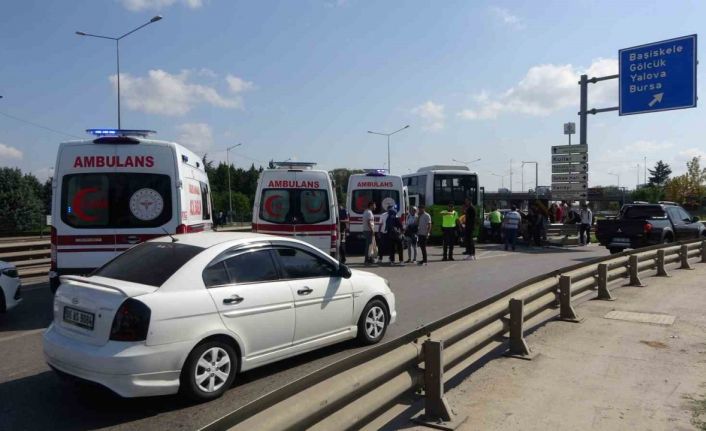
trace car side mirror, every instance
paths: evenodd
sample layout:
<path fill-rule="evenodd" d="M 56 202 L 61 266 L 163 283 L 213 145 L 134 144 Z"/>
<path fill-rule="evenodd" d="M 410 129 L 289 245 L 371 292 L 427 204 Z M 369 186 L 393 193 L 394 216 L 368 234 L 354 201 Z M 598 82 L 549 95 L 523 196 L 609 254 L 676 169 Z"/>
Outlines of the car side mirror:
<path fill-rule="evenodd" d="M 691 222 L 696 223 L 698 223 L 700 220 L 700 218 L 696 216 L 694 216 L 691 218 Z"/>
<path fill-rule="evenodd" d="M 348 279 L 352 276 L 352 272 L 349 267 L 344 264 L 340 263 L 338 269 L 338 275 L 343 278 Z"/>

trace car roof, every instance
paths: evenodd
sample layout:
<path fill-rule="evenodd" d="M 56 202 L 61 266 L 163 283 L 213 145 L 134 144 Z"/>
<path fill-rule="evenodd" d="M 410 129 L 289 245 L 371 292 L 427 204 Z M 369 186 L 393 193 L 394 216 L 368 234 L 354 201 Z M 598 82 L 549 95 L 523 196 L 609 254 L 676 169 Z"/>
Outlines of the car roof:
<path fill-rule="evenodd" d="M 245 243 L 261 240 L 271 240 L 275 238 L 274 236 L 247 232 L 199 232 L 197 233 L 192 233 L 172 235 L 180 244 L 190 245 L 204 248 L 208 248 L 226 242 L 235 241 Z M 170 236 L 164 236 L 149 241 L 152 242 L 171 242 Z M 281 238 L 277 237 L 277 239 L 289 239 L 287 238 Z"/>

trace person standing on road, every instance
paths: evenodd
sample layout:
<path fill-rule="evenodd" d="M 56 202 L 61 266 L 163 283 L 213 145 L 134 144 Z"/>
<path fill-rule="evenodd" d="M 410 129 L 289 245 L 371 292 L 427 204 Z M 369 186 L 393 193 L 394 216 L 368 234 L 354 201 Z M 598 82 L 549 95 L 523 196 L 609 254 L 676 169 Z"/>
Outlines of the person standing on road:
<path fill-rule="evenodd" d="M 442 221 L 443 243 L 443 254 L 442 261 L 448 261 L 446 260 L 454 261 L 453 254 L 453 250 L 456 239 L 456 231 L 459 217 L 457 212 L 455 211 L 453 202 L 449 202 L 447 210 L 441 211 Z"/>
<path fill-rule="evenodd" d="M 408 256 L 407 263 L 417 262 L 417 245 L 418 241 L 417 238 L 418 226 L 417 209 L 415 206 L 411 206 L 406 219 L 404 232 L 406 240 L 408 244 Z"/>
<path fill-rule="evenodd" d="M 398 216 L 394 206 L 390 206 L 387 213 L 387 217 L 385 219 L 385 231 L 386 241 L 388 248 L 390 264 L 395 264 L 395 254 L 397 253 L 399 260 L 399 265 L 404 265 L 403 256 L 403 247 L 402 243 L 403 237 L 403 227 L 400 219 Z"/>
<path fill-rule="evenodd" d="M 516 250 L 516 242 L 518 230 L 521 222 L 521 215 L 517 211 L 517 207 L 513 205 L 511 208 L 511 211 L 506 214 L 503 220 L 503 229 L 505 238 L 504 245 L 504 250 L 507 251 L 511 245 L 512 251 Z"/>
<path fill-rule="evenodd" d="M 585 246 L 591 243 L 591 227 L 593 223 L 593 215 L 591 210 L 585 202 L 582 202 L 581 207 L 579 212 L 580 218 L 580 222 L 579 241 L 581 245 Z"/>
<path fill-rule="evenodd" d="M 475 225 L 477 214 L 476 209 L 472 203 L 471 199 L 466 198 L 465 202 L 466 206 L 465 211 L 465 223 L 464 238 L 466 250 L 466 260 L 476 260 L 475 251 L 475 246 L 473 237 L 475 229 Z"/>
<path fill-rule="evenodd" d="M 346 263 L 346 242 L 349 231 L 349 217 L 348 212 L 343 204 L 339 204 L 339 231 L 340 235 L 339 256 L 339 261 L 344 264 Z"/>
<path fill-rule="evenodd" d="M 492 241 L 499 243 L 501 242 L 501 231 L 502 219 L 503 219 L 502 215 L 498 209 L 494 207 L 492 211 L 489 216 L 490 226 L 491 224 L 491 235 Z"/>
<path fill-rule="evenodd" d="M 373 252 L 374 246 L 374 216 L 373 212 L 375 209 L 375 202 L 370 201 L 366 209 L 363 213 L 362 220 L 362 229 L 365 240 L 365 264 L 373 264 L 375 257 Z"/>
<path fill-rule="evenodd" d="M 427 265 L 427 251 L 426 247 L 427 241 L 430 235 L 432 227 L 432 223 L 431 216 L 427 213 L 424 205 L 420 205 L 419 208 L 417 235 L 419 247 L 422 255 L 422 260 L 417 264 L 422 265 Z"/>

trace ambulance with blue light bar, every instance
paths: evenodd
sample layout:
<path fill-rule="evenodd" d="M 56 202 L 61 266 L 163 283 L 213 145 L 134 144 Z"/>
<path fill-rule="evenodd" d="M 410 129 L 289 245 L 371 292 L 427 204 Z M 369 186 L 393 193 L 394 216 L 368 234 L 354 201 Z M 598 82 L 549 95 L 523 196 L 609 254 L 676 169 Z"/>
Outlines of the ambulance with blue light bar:
<path fill-rule="evenodd" d="M 354 174 L 349 177 L 347 192 L 347 207 L 350 222 L 349 229 L 350 235 L 348 240 L 352 243 L 357 243 L 364 240 L 362 229 L 362 216 L 370 201 L 376 204 L 374 214 L 377 232 L 380 216 L 385 212 L 389 206 L 393 206 L 404 223 L 409 206 L 409 199 L 406 187 L 403 185 L 402 176 L 388 175 L 384 169 L 367 169 L 365 174 Z"/>
<path fill-rule="evenodd" d="M 93 139 L 62 143 L 59 147 L 53 179 L 50 288 L 54 291 L 58 288 L 60 275 L 87 274 L 134 245 L 149 239 L 170 234 L 212 230 L 212 212 L 209 181 L 201 158 L 183 146 L 173 142 L 161 141 L 147 138 L 153 131 L 142 130 L 88 129 Z"/>
<path fill-rule="evenodd" d="M 327 171 L 313 169 L 316 164 L 307 162 L 288 162 L 271 162 L 270 168 L 262 171 L 259 178 L 253 208 L 252 231 L 259 233 L 294 237 L 314 246 L 336 258 L 339 250 L 340 227 L 338 221 L 337 197 L 332 177 Z"/>

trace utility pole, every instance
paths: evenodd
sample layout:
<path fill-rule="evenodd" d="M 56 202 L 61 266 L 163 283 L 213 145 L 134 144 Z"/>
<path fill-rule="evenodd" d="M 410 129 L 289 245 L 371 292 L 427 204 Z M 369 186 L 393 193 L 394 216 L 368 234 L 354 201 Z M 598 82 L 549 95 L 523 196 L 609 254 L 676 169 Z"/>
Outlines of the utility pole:
<path fill-rule="evenodd" d="M 513 191 L 513 161 L 514 160 L 510 159 L 510 175 L 509 173 L 510 179 L 510 184 L 509 186 L 511 194 Z"/>
<path fill-rule="evenodd" d="M 644 184 L 647 184 L 647 173 L 646 160 L 646 156 L 644 156 Z"/>

